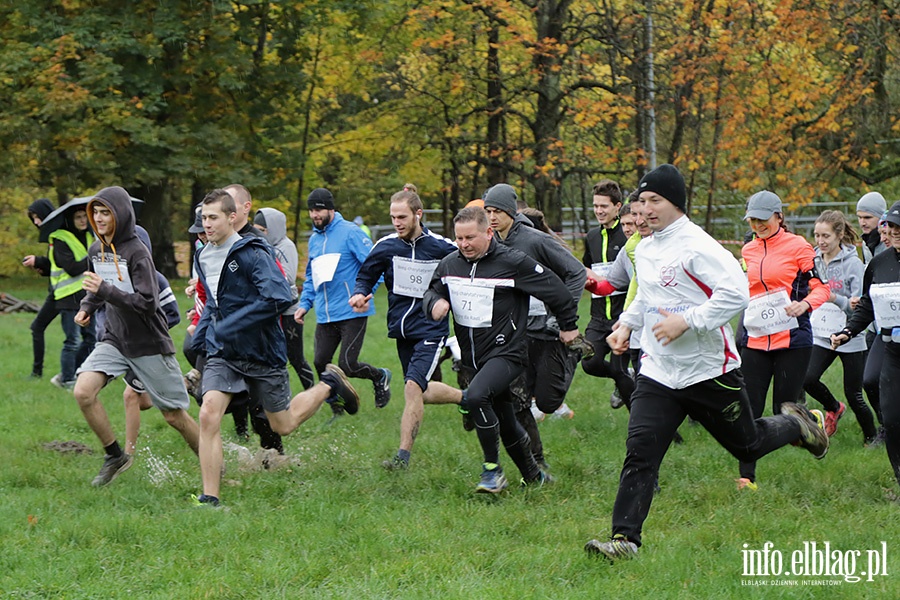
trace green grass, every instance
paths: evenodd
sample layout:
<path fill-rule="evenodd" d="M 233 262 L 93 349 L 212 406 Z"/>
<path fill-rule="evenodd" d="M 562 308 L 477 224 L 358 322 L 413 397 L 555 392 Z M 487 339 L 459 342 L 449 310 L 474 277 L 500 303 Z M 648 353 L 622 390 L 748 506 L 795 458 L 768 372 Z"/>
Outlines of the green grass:
<path fill-rule="evenodd" d="M 379 465 L 397 449 L 403 378 L 395 377 L 391 405 L 375 411 L 370 387 L 361 381 L 363 404 L 359 414 L 326 426 L 331 411 L 323 410 L 284 442 L 296 464 L 273 472 L 240 470 L 231 463 L 222 495 L 228 510 L 195 509 L 188 499 L 199 490 L 199 469 L 194 456 L 156 410 L 145 411 L 136 464 L 106 489 L 90 487 L 103 455 L 70 395 L 50 385 L 62 338 L 57 322 L 50 327 L 44 381 L 30 381 L 30 314 L 1 315 L 0 418 L 0 596 L 18 598 L 580 598 L 716 598 L 773 597 L 900 598 L 898 509 L 885 490 L 897 491 L 884 450 L 863 450 L 861 433 L 850 411 L 844 416 L 827 458 L 819 463 L 798 447 L 782 449 L 759 462 L 759 493 L 736 492 L 737 463 L 700 427 L 681 426 L 686 444 L 671 448 L 660 475 L 661 490 L 644 528 L 645 544 L 637 560 L 613 565 L 586 557 L 581 547 L 589 538 L 608 535 L 610 516 L 623 458 L 627 413 L 608 408 L 611 383 L 578 373 L 568 400 L 577 413 L 572 421 L 545 420 L 540 429 L 558 484 L 537 491 L 513 489 L 497 499 L 473 495 L 481 464 L 475 435 L 464 431 L 453 407 L 429 407 L 409 472 L 387 473 Z M 752 587 L 742 585 L 742 544 L 758 550 L 768 540 L 787 557 L 809 540 L 845 551 L 876 549 L 887 542 L 888 577 L 836 586 Z M 394 344 L 385 337 L 384 294 L 379 293 L 361 358 L 400 373 Z M 121 382 L 113 382 L 101 395 L 120 438 L 124 436 Z M 38 301 L 44 296 L 40 281 L 3 280 L 2 290 Z M 82 442 L 95 450 L 93 456 L 62 454 L 42 448 L 52 440 Z M 312 326 L 306 326 L 307 356 L 311 358 Z M 838 384 L 839 369 L 828 373 L 830 384 Z M 227 416 L 225 440 L 235 441 Z M 173 332 L 179 345 L 184 326 Z M 508 474 L 515 471 L 503 455 Z"/>

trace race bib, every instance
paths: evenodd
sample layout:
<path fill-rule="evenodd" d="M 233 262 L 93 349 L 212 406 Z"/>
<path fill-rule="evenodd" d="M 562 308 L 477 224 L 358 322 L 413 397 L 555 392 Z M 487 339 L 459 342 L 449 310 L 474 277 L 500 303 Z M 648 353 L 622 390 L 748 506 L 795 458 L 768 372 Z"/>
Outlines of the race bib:
<path fill-rule="evenodd" d="M 547 315 L 547 311 L 544 302 L 533 296 L 529 296 L 529 308 L 528 315 L 529 317 L 538 316 L 542 316 Z"/>
<path fill-rule="evenodd" d="M 93 271 L 98 275 L 106 282 L 118 289 L 129 294 L 134 293 L 134 290 L 127 267 L 127 261 L 119 258 L 118 263 L 111 261 L 102 261 L 97 257 L 92 258 Z"/>
<path fill-rule="evenodd" d="M 450 294 L 451 306 L 455 322 L 461 325 L 472 328 L 486 328 L 491 326 L 492 316 L 494 296 L 494 287 L 478 285 L 477 281 L 473 282 L 467 279 L 459 278 L 445 278 Z"/>
<path fill-rule="evenodd" d="M 332 281 L 341 257 L 341 253 L 331 253 L 319 256 L 312 260 L 311 268 L 314 288 L 318 289 L 320 285 Z"/>
<path fill-rule="evenodd" d="M 664 356 L 668 355 L 691 356 L 698 355 L 700 350 L 696 332 L 689 328 L 677 339 L 665 345 L 657 339 L 653 329 L 654 325 L 667 317 L 659 313 L 660 308 L 674 314 L 686 312 L 692 306 L 688 305 L 676 305 L 678 306 L 648 307 L 644 315 L 641 343 L 640 347 L 648 354 L 652 356 Z"/>
<path fill-rule="evenodd" d="M 793 329 L 798 327 L 797 319 L 786 314 L 785 309 L 791 302 L 786 291 L 780 290 L 759 295 L 751 298 L 744 317 L 744 326 L 750 337 L 762 337 Z"/>
<path fill-rule="evenodd" d="M 869 291 L 869 295 L 872 301 L 877 325 L 880 329 L 891 329 L 900 326 L 900 283 L 891 283 L 887 284 L 871 284 Z"/>
<path fill-rule="evenodd" d="M 393 294 L 417 298 L 423 298 L 425 292 L 428 288 L 434 271 L 439 262 L 438 260 L 428 261 L 416 260 L 409 258 L 394 256 L 392 260 L 393 264 Z"/>
<path fill-rule="evenodd" d="M 612 262 L 606 262 L 602 263 L 592 263 L 591 270 L 602 279 L 606 280 L 614 263 Z M 625 291 L 616 291 L 609 295 L 618 295 L 626 293 Z M 592 293 L 591 298 L 599 298 L 604 297 Z"/>
<path fill-rule="evenodd" d="M 836 305 L 830 302 L 827 302 L 811 313 L 810 319 L 813 335 L 820 338 L 829 338 L 832 334 L 841 330 L 846 326 L 846 313 Z"/>

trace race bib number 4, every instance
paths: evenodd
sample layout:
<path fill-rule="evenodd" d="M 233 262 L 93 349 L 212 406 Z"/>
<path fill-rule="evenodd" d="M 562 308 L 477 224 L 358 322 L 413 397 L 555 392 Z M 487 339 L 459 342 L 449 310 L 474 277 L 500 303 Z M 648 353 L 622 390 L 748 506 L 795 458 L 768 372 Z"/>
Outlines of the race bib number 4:
<path fill-rule="evenodd" d="M 341 257 L 341 253 L 331 253 L 319 256 L 313 259 L 311 267 L 314 287 L 316 290 L 324 283 L 332 281 Z"/>
<path fill-rule="evenodd" d="M 129 294 L 134 293 L 134 290 L 127 267 L 127 261 L 119 258 L 118 263 L 111 261 L 101 261 L 98 257 L 94 257 L 92 261 L 93 271 L 98 275 L 106 282 L 118 289 Z"/>
<path fill-rule="evenodd" d="M 744 326 L 750 337 L 762 337 L 793 329 L 799 326 L 796 318 L 788 316 L 785 310 L 790 304 L 790 300 L 786 291 L 780 290 L 756 296 L 751 299 L 745 312 L 744 321 Z"/>
<path fill-rule="evenodd" d="M 888 284 L 871 284 L 869 291 L 869 295 L 872 301 L 875 314 L 875 319 L 879 328 L 884 329 L 892 329 L 896 327 L 900 327 L 900 283 L 890 283 Z"/>
<path fill-rule="evenodd" d="M 843 329 L 846 325 L 846 313 L 836 305 L 830 302 L 826 302 L 817 309 L 812 312 L 810 318 L 813 334 L 816 337 L 828 339 L 830 335 Z"/>
<path fill-rule="evenodd" d="M 415 260 L 410 258 L 395 256 L 392 261 L 394 279 L 392 290 L 394 294 L 422 299 L 430 283 L 434 271 L 439 262 L 438 260 L 428 261 Z"/>

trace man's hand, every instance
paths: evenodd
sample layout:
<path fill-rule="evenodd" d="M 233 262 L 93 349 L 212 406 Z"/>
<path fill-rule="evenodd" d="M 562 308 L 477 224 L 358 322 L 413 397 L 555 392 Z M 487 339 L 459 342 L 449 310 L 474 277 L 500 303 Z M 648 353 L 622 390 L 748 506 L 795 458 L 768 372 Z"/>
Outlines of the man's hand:
<path fill-rule="evenodd" d="M 850 336 L 848 334 L 841 332 L 836 334 L 832 334 L 830 337 L 831 346 L 832 350 L 836 350 L 840 346 L 850 340 Z"/>
<path fill-rule="evenodd" d="M 653 325 L 651 329 L 656 339 L 664 346 L 665 346 L 679 338 L 689 328 L 683 316 L 679 314 L 673 314 L 663 309 L 658 309 L 659 314 L 663 315 L 665 318 Z"/>
<path fill-rule="evenodd" d="M 36 269 L 35 264 L 35 255 L 28 255 L 23 258 L 22 263 L 25 266 L 29 268 Z"/>
<path fill-rule="evenodd" d="M 365 296 L 361 294 L 355 294 L 351 296 L 348 302 L 355 312 L 359 313 L 363 313 L 369 310 L 369 301 L 372 299 L 373 295 L 371 293 Z"/>
<path fill-rule="evenodd" d="M 860 300 L 860 297 L 856 296 L 852 296 L 849 300 L 849 305 L 851 309 L 851 310 L 855 310 Z"/>
<path fill-rule="evenodd" d="M 86 326 L 89 324 L 91 317 L 84 311 L 79 311 L 74 318 L 74 322 L 78 325 L 82 327 Z"/>
<path fill-rule="evenodd" d="M 788 316 L 793 317 L 798 317 L 810 311 L 811 310 L 811 306 L 808 302 L 804 300 L 805 301 L 793 302 L 784 308 Z"/>
<path fill-rule="evenodd" d="M 302 325 L 304 322 L 304 316 L 308 313 L 307 309 L 300 307 L 302 308 L 298 308 L 294 315 L 294 321 Z"/>
<path fill-rule="evenodd" d="M 565 331 L 559 331 L 559 337 L 560 341 L 567 345 L 573 342 L 577 337 L 579 333 L 577 329 L 573 330 Z"/>
<path fill-rule="evenodd" d="M 104 280 L 97 274 L 92 272 L 85 272 L 85 278 L 82 284 L 82 288 L 86 291 L 96 294 Z"/>
<path fill-rule="evenodd" d="M 449 312 L 451 307 L 449 302 L 441 297 L 433 306 L 431 312 L 432 320 L 439 321 L 443 319 L 447 316 Z"/>
<path fill-rule="evenodd" d="M 606 339 L 609 346 L 614 354 L 619 355 L 624 354 L 629 348 L 630 344 L 631 328 L 618 322 L 613 326 L 613 331 Z"/>

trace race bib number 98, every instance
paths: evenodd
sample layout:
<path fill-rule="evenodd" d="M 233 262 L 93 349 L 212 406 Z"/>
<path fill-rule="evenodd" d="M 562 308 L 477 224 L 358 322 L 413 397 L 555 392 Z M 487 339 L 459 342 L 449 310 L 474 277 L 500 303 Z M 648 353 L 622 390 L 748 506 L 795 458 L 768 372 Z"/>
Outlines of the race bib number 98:
<path fill-rule="evenodd" d="M 394 281 L 392 290 L 394 294 L 422 299 L 430 283 L 434 271 L 439 261 L 422 261 L 404 257 L 394 256 L 392 261 Z"/>

